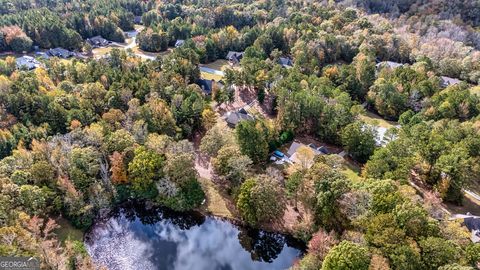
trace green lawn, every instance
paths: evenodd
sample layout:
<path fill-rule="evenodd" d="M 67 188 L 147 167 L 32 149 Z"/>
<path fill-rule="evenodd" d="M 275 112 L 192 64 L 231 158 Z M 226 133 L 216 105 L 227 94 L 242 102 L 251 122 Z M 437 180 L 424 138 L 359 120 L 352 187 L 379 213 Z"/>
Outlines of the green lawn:
<path fill-rule="evenodd" d="M 383 127 L 388 129 L 393 127 L 397 125 L 397 123 L 393 121 L 389 121 L 385 120 L 380 116 L 372 112 L 371 112 L 368 111 L 363 114 L 359 116 L 361 120 L 368 124 L 372 125 L 377 126 Z"/>
<path fill-rule="evenodd" d="M 223 79 L 223 76 L 215 74 L 213 74 L 206 72 L 200 72 L 200 77 L 203 79 L 210 80 L 214 80 L 218 82 L 219 81 Z"/>
<path fill-rule="evenodd" d="M 56 219 L 56 222 L 60 227 L 54 231 L 57 235 L 59 240 L 63 243 L 67 240 L 78 241 L 83 242 L 83 233 L 81 230 L 74 228 L 70 222 L 67 219 L 59 217 L 61 218 Z"/>
<path fill-rule="evenodd" d="M 480 86 L 476 86 L 471 88 L 470 89 L 471 94 L 479 95 L 480 97 Z"/>
<path fill-rule="evenodd" d="M 215 61 L 207 64 L 205 64 L 201 65 L 212 69 L 224 71 L 225 69 L 229 67 L 229 64 L 227 60 L 221 59 L 219 59 Z"/>

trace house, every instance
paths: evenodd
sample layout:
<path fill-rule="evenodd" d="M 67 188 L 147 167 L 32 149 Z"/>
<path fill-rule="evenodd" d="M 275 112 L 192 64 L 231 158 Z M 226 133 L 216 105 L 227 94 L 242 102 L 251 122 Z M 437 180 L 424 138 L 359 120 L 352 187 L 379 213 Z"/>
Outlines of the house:
<path fill-rule="evenodd" d="M 445 88 L 449 86 L 455 85 L 461 83 L 461 81 L 457 79 L 444 76 L 442 76 L 440 77 L 441 81 L 441 86 Z"/>
<path fill-rule="evenodd" d="M 112 42 L 105 39 L 101 36 L 95 36 L 93 37 L 89 38 L 88 37 L 86 41 L 93 47 L 95 48 L 107 46 Z"/>
<path fill-rule="evenodd" d="M 232 112 L 228 112 L 225 118 L 226 121 L 228 126 L 232 128 L 233 128 L 241 121 L 253 121 L 255 118 L 247 112 L 246 111 L 246 110 L 242 108 L 240 110 Z"/>
<path fill-rule="evenodd" d="M 38 51 L 34 53 L 36 54 L 35 55 L 38 57 L 46 59 L 49 59 L 50 57 L 47 53 Z"/>
<path fill-rule="evenodd" d="M 41 63 L 34 58 L 26 55 L 21 57 L 16 58 L 16 65 L 17 69 L 22 69 L 31 70 L 41 66 Z"/>
<path fill-rule="evenodd" d="M 47 51 L 47 54 L 51 56 L 67 59 L 65 58 L 69 58 L 76 55 L 75 54 L 75 53 L 65 49 L 58 47 L 57 48 L 51 49 Z"/>
<path fill-rule="evenodd" d="M 472 216 L 464 218 L 464 224 L 471 233 L 472 233 L 471 238 L 471 239 L 473 243 L 480 243 L 480 217 L 475 216 Z"/>
<path fill-rule="evenodd" d="M 142 21 L 142 16 L 134 16 L 134 21 L 133 19 L 134 24 L 140 24 L 144 23 Z"/>
<path fill-rule="evenodd" d="M 329 152 L 324 146 L 318 147 L 314 144 L 310 144 L 306 145 L 302 143 L 294 141 L 291 145 L 287 152 L 287 155 L 292 162 L 299 164 L 307 168 L 311 167 L 314 163 L 314 156 L 328 154 Z"/>
<path fill-rule="evenodd" d="M 290 58 L 286 57 L 280 57 L 278 62 L 279 62 L 280 65 L 282 65 L 282 67 L 287 68 L 291 68 L 293 66 L 293 62 Z"/>
<path fill-rule="evenodd" d="M 381 69 L 387 67 L 385 68 L 395 69 L 403 66 L 403 64 L 391 61 L 384 61 L 376 64 L 376 66 L 377 70 Z"/>
<path fill-rule="evenodd" d="M 242 52 L 229 51 L 226 57 L 227 60 L 233 65 L 238 64 L 243 57 L 244 53 Z"/>
<path fill-rule="evenodd" d="M 186 40 L 182 40 L 180 39 L 175 42 L 175 47 L 178 48 L 184 45 L 185 41 Z"/>
<path fill-rule="evenodd" d="M 201 79 L 197 80 L 196 84 L 199 85 L 202 90 L 203 93 L 207 96 L 211 94 L 213 90 L 213 87 L 218 87 L 216 88 L 220 89 L 224 86 L 222 81 L 215 82 L 217 81 L 214 80 Z"/>

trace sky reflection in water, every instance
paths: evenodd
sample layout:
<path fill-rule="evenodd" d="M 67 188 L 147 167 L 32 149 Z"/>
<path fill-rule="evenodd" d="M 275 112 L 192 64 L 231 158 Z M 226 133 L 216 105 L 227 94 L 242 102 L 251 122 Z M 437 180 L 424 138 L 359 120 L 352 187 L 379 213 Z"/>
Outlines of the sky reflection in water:
<path fill-rule="evenodd" d="M 292 242 L 281 234 L 269 233 L 256 230 L 240 228 L 228 222 L 210 217 L 204 217 L 197 215 L 184 214 L 180 215 L 158 211 L 145 216 L 123 209 L 106 221 L 97 223 L 86 236 L 86 247 L 96 263 L 105 265 L 111 270 L 148 270 L 152 269 L 197 270 L 228 270 L 271 269 L 288 269 L 301 254 L 302 250 L 289 246 Z"/>

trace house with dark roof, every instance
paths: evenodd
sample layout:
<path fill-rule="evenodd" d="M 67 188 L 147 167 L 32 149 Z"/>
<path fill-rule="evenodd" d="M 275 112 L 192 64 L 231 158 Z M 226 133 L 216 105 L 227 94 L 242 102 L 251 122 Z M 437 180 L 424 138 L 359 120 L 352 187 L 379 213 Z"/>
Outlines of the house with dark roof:
<path fill-rule="evenodd" d="M 234 65 L 239 63 L 242 58 L 243 58 L 244 52 L 241 52 L 229 51 L 226 57 L 226 58 L 230 63 L 230 64 Z"/>
<path fill-rule="evenodd" d="M 464 224 L 471 233 L 472 233 L 471 238 L 472 242 L 475 243 L 480 243 L 480 217 L 475 216 L 472 216 L 464 218 Z"/>
<path fill-rule="evenodd" d="M 244 121 L 253 121 L 255 118 L 246 111 L 246 110 L 242 108 L 237 111 L 229 112 L 226 114 L 225 121 L 226 121 L 228 126 L 232 128 L 236 128 L 235 127 L 239 122 Z"/>
<path fill-rule="evenodd" d="M 449 86 L 455 85 L 461 83 L 461 80 L 456 79 L 454 78 L 443 76 L 440 77 L 441 82 L 441 86 L 445 88 Z"/>
<path fill-rule="evenodd" d="M 41 66 L 41 63 L 34 58 L 26 55 L 21 57 L 16 58 L 16 65 L 17 69 L 22 69 L 31 70 Z"/>
<path fill-rule="evenodd" d="M 212 91 L 213 91 L 213 87 L 217 87 L 219 89 L 223 87 L 224 86 L 222 81 L 215 82 L 217 81 L 214 80 L 200 79 L 198 80 L 197 80 L 196 84 L 199 85 L 202 90 L 203 94 L 207 96 L 211 95 Z"/>
<path fill-rule="evenodd" d="M 278 62 L 279 62 L 280 65 L 282 65 L 282 67 L 287 68 L 291 68 L 293 66 L 293 62 L 290 58 L 286 57 L 280 57 Z"/>
<path fill-rule="evenodd" d="M 178 48 L 184 45 L 185 41 L 186 40 L 179 39 L 178 41 L 177 39 L 174 46 L 177 48 Z"/>
<path fill-rule="evenodd" d="M 144 23 L 142 21 L 142 16 L 134 16 L 134 21 L 133 19 L 134 24 L 140 24 Z"/>
<path fill-rule="evenodd" d="M 107 46 L 112 42 L 105 39 L 101 36 L 97 35 L 99 36 L 90 37 L 92 38 L 87 38 L 87 40 L 86 40 L 91 46 L 95 48 Z"/>
<path fill-rule="evenodd" d="M 404 64 L 396 62 L 390 61 L 383 61 L 376 64 L 377 71 L 378 69 L 384 68 L 395 69 L 403 66 Z"/>
<path fill-rule="evenodd" d="M 47 51 L 47 54 L 54 57 L 64 58 L 65 59 L 69 58 L 76 55 L 75 54 L 75 53 L 70 51 L 63 48 L 57 47 L 58 48 L 51 49 Z"/>

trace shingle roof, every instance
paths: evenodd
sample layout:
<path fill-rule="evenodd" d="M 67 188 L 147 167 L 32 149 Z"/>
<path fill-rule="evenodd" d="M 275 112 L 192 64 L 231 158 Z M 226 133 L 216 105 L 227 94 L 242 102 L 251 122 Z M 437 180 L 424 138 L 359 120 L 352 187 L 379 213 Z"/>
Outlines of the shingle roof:
<path fill-rule="evenodd" d="M 97 35 L 99 36 L 90 37 L 92 38 L 87 38 L 87 42 L 93 46 L 105 46 L 109 44 L 110 42 L 101 36 Z"/>
<path fill-rule="evenodd" d="M 443 76 L 441 76 L 442 86 L 446 87 L 451 85 L 455 85 L 461 83 L 461 80 L 459 80 L 454 78 Z"/>
<path fill-rule="evenodd" d="M 390 61 L 385 61 L 381 62 L 377 64 L 376 65 L 377 68 L 383 67 L 387 67 L 393 69 L 403 66 L 403 64 L 401 63 Z"/>
<path fill-rule="evenodd" d="M 48 52 L 47 53 L 52 56 L 55 56 L 64 58 L 68 58 L 75 55 L 76 54 L 72 52 L 63 48 L 58 47 L 53 49 L 48 50 Z"/>
<path fill-rule="evenodd" d="M 236 126 L 240 121 L 253 121 L 254 119 L 254 117 L 250 115 L 239 111 L 234 111 L 236 112 L 228 112 L 225 120 L 226 120 L 227 123 L 232 126 Z"/>
<path fill-rule="evenodd" d="M 244 53 L 242 52 L 229 51 L 226 57 L 227 60 L 234 62 L 239 62 L 243 57 Z"/>
<path fill-rule="evenodd" d="M 480 230 L 480 218 L 476 217 L 467 217 L 469 218 L 465 218 L 464 221 L 465 226 L 470 230 L 468 231 Z"/>
<path fill-rule="evenodd" d="M 279 64 L 285 67 L 289 67 L 293 66 L 293 62 L 290 58 L 284 57 L 280 57 L 279 60 Z"/>
<path fill-rule="evenodd" d="M 179 47 L 183 45 L 184 45 L 185 41 L 185 40 L 180 39 L 175 42 L 175 47 Z"/>
<path fill-rule="evenodd" d="M 24 69 L 31 70 L 36 68 L 40 66 L 41 65 L 39 61 L 38 61 L 34 58 L 30 56 L 24 56 L 16 58 L 16 67 L 20 69 Z"/>

